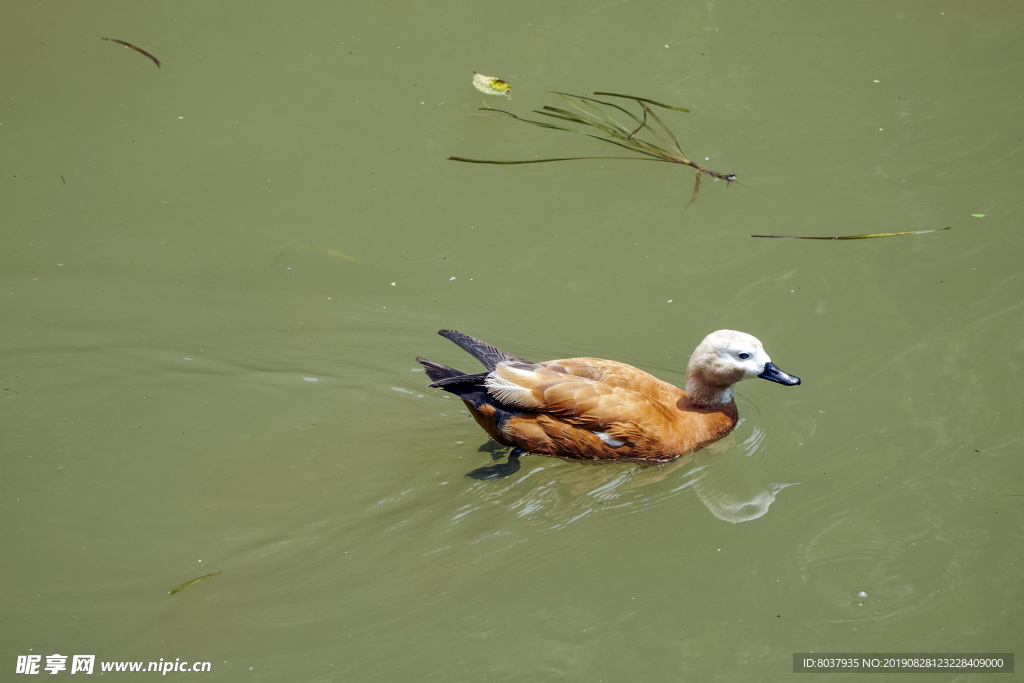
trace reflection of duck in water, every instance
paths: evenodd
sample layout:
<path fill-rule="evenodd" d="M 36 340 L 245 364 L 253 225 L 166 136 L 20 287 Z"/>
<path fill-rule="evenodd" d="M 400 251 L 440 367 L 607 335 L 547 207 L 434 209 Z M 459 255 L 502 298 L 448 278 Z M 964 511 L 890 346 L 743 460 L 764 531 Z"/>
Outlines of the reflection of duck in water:
<path fill-rule="evenodd" d="M 434 386 L 461 397 L 478 423 L 498 442 L 525 452 L 582 460 L 606 460 L 669 461 L 718 440 L 734 429 L 738 418 L 733 385 L 742 380 L 756 377 L 788 385 L 800 385 L 800 379 L 779 370 L 765 353 L 760 340 L 741 332 L 722 329 L 707 336 L 691 356 L 687 369 L 686 392 L 632 366 L 619 362 L 587 357 L 532 363 L 455 330 L 442 330 L 438 333 L 462 347 L 488 368 L 486 373 L 470 374 L 418 357 Z"/>

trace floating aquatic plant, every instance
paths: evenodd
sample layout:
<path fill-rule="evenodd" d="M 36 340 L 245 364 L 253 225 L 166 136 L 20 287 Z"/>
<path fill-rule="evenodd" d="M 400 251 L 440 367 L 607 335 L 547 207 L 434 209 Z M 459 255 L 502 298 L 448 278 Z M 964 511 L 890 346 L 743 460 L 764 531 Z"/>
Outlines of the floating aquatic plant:
<path fill-rule="evenodd" d="M 814 240 L 848 240 L 890 237 L 931 233 L 943 230 L 950 230 L 950 227 L 935 229 L 880 233 L 829 237 L 827 236 L 802 236 L 780 235 L 751 235 L 751 237 L 760 238 L 793 239 Z"/>
<path fill-rule="evenodd" d="M 736 181 L 736 174 L 714 171 L 690 159 L 683 151 L 676 137 L 651 107 L 657 107 L 674 111 L 689 112 L 686 108 L 669 105 L 646 98 L 607 92 L 594 92 L 596 96 L 632 101 L 641 108 L 639 115 L 614 102 L 554 91 L 570 108 L 546 106 L 534 113 L 583 127 L 579 128 L 544 120 L 528 119 L 500 109 L 485 108 L 481 110 L 505 116 L 535 126 L 585 135 L 623 148 L 640 156 L 601 156 L 567 157 L 508 161 L 473 159 L 453 156 L 449 160 L 471 163 L 496 164 L 520 164 L 591 159 L 645 160 L 688 165 L 696 170 L 695 184 L 688 206 L 695 201 L 704 175 L 731 183 Z"/>
<path fill-rule="evenodd" d="M 210 577 L 215 576 L 221 573 L 221 571 L 217 571 L 197 578 L 187 582 L 169 591 L 169 595 L 175 594 L 184 589 Z"/>

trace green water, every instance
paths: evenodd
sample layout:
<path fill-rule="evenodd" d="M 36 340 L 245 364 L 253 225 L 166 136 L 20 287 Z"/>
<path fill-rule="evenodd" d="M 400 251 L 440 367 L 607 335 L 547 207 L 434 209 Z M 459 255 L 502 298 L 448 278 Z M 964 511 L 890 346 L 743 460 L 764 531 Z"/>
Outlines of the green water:
<path fill-rule="evenodd" d="M 793 652 L 1013 652 L 1022 637 L 1024 469 L 1020 464 L 1024 318 L 1021 263 L 1024 9 L 1010 2 L 781 2 L 585 3 L 209 5 L 69 4 L 12 6 L 0 28 L 3 240 L 0 249 L 1 670 L 12 673 L 20 656 L 92 654 L 99 661 L 209 661 L 203 681 L 608 680 L 778 681 L 791 678 Z M 484 435 L 454 397 L 426 388 L 415 355 L 476 371 L 472 360 L 434 332 L 455 327 L 533 361 L 589 354 L 624 361 L 680 384 L 688 355 L 708 331 L 732 327 L 758 336 L 778 366 L 804 379 L 797 389 L 756 381 L 738 386 L 739 428 L 695 457 L 660 467 L 589 466 L 529 455 L 515 476 L 483 483 L 463 475 L 492 462 Z M 705 182 L 692 207 L 690 168 L 598 160 L 508 167 L 456 164 L 448 155 L 506 159 L 615 153 L 598 142 L 476 114 L 483 105 L 523 114 L 558 101 L 547 90 L 627 92 L 691 108 L 692 113 L 660 112 L 689 156 L 744 183 Z M 946 228 L 926 235 L 844 242 L 752 239 L 751 234 L 830 236 Z M 486 97 L 469 85 L 474 70 L 507 79 L 514 98 Z M 99 38 L 126 40 L 160 57 L 162 69 L 138 53 Z M 981 681 L 990 675 L 949 673 L 914 680 Z M 170 597 L 168 591 L 196 577 L 220 572 Z M 117 680 L 151 679 L 153 674 L 108 673 Z"/>

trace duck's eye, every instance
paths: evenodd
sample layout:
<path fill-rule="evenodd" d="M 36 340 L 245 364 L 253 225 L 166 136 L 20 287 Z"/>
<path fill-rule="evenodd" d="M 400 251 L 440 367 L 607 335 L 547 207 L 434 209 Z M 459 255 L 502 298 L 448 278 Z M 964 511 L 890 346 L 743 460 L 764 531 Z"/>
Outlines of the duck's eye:
<path fill-rule="evenodd" d="M 749 358 L 750 356 L 751 355 L 745 352 L 742 352 L 738 354 L 738 358 L 745 360 Z"/>

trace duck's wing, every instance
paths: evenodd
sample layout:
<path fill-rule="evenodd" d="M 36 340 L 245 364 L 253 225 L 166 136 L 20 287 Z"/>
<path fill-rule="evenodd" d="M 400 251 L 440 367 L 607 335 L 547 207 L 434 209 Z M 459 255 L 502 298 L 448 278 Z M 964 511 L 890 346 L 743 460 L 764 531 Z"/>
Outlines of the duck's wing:
<path fill-rule="evenodd" d="M 617 424 L 632 431 L 641 426 L 655 428 L 669 420 L 677 402 L 684 394 L 680 390 L 629 365 L 596 359 L 581 358 L 537 363 L 500 362 L 484 383 L 489 394 L 504 404 L 529 411 L 554 415 L 562 419 L 588 428 L 606 430 Z"/>
<path fill-rule="evenodd" d="M 679 442 L 679 420 L 686 417 L 676 407 L 684 392 L 629 365 L 594 359 L 569 359 L 538 364 L 504 362 L 488 375 L 485 384 L 488 394 L 502 404 L 523 411 L 505 422 L 498 424 L 498 428 L 505 437 L 530 451 L 586 459 L 671 459 L 690 449 L 690 444 Z"/>

